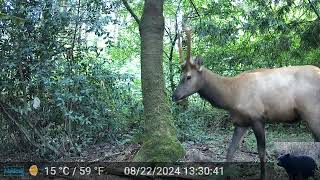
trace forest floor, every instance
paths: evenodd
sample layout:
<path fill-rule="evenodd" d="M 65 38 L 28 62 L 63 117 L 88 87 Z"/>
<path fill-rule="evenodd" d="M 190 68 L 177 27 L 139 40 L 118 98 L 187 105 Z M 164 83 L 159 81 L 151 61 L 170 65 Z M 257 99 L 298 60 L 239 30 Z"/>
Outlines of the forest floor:
<path fill-rule="evenodd" d="M 182 143 L 186 151 L 186 156 L 179 161 L 184 162 L 225 162 L 226 151 L 232 136 L 232 130 L 216 130 L 213 132 L 208 132 L 209 134 L 205 140 L 194 142 L 196 141 L 187 141 Z M 132 160 L 134 156 L 141 146 L 140 144 L 131 144 L 129 143 L 121 145 L 116 145 L 108 143 L 102 143 L 100 144 L 94 145 L 82 150 L 82 153 L 78 156 L 63 157 L 55 161 L 60 162 L 90 162 L 94 163 L 97 162 L 127 162 Z M 267 156 L 268 162 L 275 162 L 277 154 L 275 152 L 274 142 L 281 141 L 313 141 L 310 134 L 305 132 L 298 132 L 292 128 L 285 132 L 290 135 L 283 135 L 284 133 L 275 131 L 267 133 Z M 255 143 L 256 143 L 253 133 L 249 131 L 235 154 L 234 160 L 238 162 L 259 162 L 258 156 Z M 8 154 L 0 153 L 0 161 L 5 162 L 45 162 L 47 161 L 33 153 L 25 153 L 15 151 Z M 280 172 L 283 176 L 284 170 Z M 297 132 L 300 139 L 297 138 Z"/>
<path fill-rule="evenodd" d="M 217 130 L 213 132 L 208 132 L 208 135 L 205 140 L 197 141 L 186 141 L 182 143 L 186 151 L 185 157 L 181 159 L 181 162 L 221 162 L 225 161 L 226 151 L 231 140 L 232 134 L 232 130 Z M 131 161 L 136 153 L 140 148 L 141 144 L 133 144 L 127 143 L 122 145 L 118 145 L 107 143 L 103 143 L 99 144 L 93 145 L 82 150 L 81 154 L 77 156 L 67 156 L 57 159 L 58 162 L 88 162 L 109 161 L 116 162 Z M 267 133 L 267 158 L 271 160 L 275 160 L 274 143 L 279 141 L 283 142 L 287 141 L 296 142 L 305 142 L 309 141 L 312 142 L 313 140 L 310 134 L 303 130 L 297 132 L 295 129 L 290 128 L 284 133 L 276 131 Z M 259 161 L 256 149 L 256 143 L 253 132 L 249 131 L 235 154 L 234 160 L 241 162 L 254 162 Z M 47 161 L 35 154 L 36 152 L 27 153 L 14 151 L 4 153 L 0 153 L 0 159 L 2 162 L 35 161 Z"/>
<path fill-rule="evenodd" d="M 223 134 L 220 132 L 217 134 L 211 134 L 208 139 L 209 140 L 196 142 L 194 141 L 187 141 L 182 143 L 186 151 L 185 157 L 181 159 L 181 162 L 221 162 L 225 161 L 226 153 L 228 146 L 232 136 L 232 132 L 228 132 Z M 140 149 L 141 145 L 139 144 L 131 144 L 129 143 L 121 145 L 117 145 L 108 143 L 103 143 L 99 144 L 93 145 L 84 149 L 79 156 L 71 156 L 61 157 L 55 161 L 62 162 L 88 162 L 109 161 L 116 162 L 131 161 L 133 158 L 136 152 Z M 255 140 L 252 134 L 248 134 L 240 146 L 239 150 L 235 154 L 234 160 L 242 162 L 254 162 L 259 160 L 255 145 Z M 3 162 L 15 162 L 38 161 L 47 161 L 37 155 L 36 156 L 36 152 L 27 153 L 23 152 L 14 151 L 0 154 L 0 160 Z M 274 159 L 274 157 L 270 157 L 272 145 L 267 139 L 267 150 L 268 158 Z M 312 139 L 307 137 L 306 141 L 312 141 Z M 282 140 L 283 142 L 283 137 L 278 138 Z M 250 142 L 253 141 L 253 144 Z"/>

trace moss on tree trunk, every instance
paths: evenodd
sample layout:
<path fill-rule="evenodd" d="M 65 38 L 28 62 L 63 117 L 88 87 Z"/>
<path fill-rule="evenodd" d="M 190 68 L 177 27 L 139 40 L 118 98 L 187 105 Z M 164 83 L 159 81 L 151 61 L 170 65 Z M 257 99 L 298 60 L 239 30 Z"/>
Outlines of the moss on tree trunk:
<path fill-rule="evenodd" d="M 143 102 L 145 119 L 145 140 L 142 147 L 135 156 L 134 161 L 146 161 L 144 162 L 155 161 L 160 162 L 175 161 L 182 157 L 185 153 L 185 152 L 181 144 L 176 137 L 176 130 L 173 124 L 173 118 L 170 111 L 167 97 L 165 91 L 165 85 L 163 71 L 163 41 L 164 27 L 163 6 L 164 0 L 145 0 L 143 14 L 139 26 L 141 41 L 141 74 Z"/>

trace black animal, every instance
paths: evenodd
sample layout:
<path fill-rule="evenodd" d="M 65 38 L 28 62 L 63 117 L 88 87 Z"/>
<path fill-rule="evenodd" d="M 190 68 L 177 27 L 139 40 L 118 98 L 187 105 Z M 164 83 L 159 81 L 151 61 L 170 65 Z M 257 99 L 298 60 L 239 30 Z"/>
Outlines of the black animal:
<path fill-rule="evenodd" d="M 285 169 L 289 176 L 289 180 L 301 179 L 305 179 L 309 177 L 314 177 L 315 171 L 317 169 L 318 169 L 317 165 L 314 159 L 308 156 L 297 156 L 288 154 L 284 154 L 286 155 L 279 156 L 277 165 L 282 167 L 285 168 Z"/>

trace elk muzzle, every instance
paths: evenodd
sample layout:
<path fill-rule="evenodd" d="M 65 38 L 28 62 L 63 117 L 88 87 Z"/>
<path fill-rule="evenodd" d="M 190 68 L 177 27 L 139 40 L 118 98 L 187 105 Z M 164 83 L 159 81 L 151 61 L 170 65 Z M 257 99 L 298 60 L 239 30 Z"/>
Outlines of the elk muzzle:
<path fill-rule="evenodd" d="M 186 96 L 183 95 L 183 91 L 184 92 L 182 87 L 181 86 L 180 84 L 175 90 L 173 93 L 172 98 L 172 100 L 173 102 L 177 102 L 181 100 Z"/>
<path fill-rule="evenodd" d="M 189 87 L 185 84 L 179 84 L 178 86 L 173 93 L 172 97 L 172 101 L 174 102 L 178 102 L 182 100 L 190 95 L 194 93 L 190 87 Z"/>
<path fill-rule="evenodd" d="M 172 101 L 175 102 L 179 101 L 181 98 L 179 98 L 176 92 L 177 92 L 177 89 L 176 89 L 173 94 L 172 97 Z"/>

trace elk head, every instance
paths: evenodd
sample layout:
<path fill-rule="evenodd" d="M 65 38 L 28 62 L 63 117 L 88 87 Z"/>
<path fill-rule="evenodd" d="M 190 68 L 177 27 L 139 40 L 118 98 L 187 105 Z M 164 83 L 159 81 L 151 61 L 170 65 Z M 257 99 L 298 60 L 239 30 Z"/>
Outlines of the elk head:
<path fill-rule="evenodd" d="M 179 35 L 178 42 L 179 56 L 179 60 L 182 70 L 181 80 L 180 80 L 179 84 L 174 92 L 172 96 L 172 100 L 174 101 L 178 101 L 199 91 L 203 85 L 202 60 L 200 57 L 195 57 L 195 58 L 191 56 L 191 30 L 187 29 L 189 30 L 185 30 L 187 38 L 187 53 L 185 62 L 183 62 L 182 48 L 180 39 L 181 39 Z"/>

